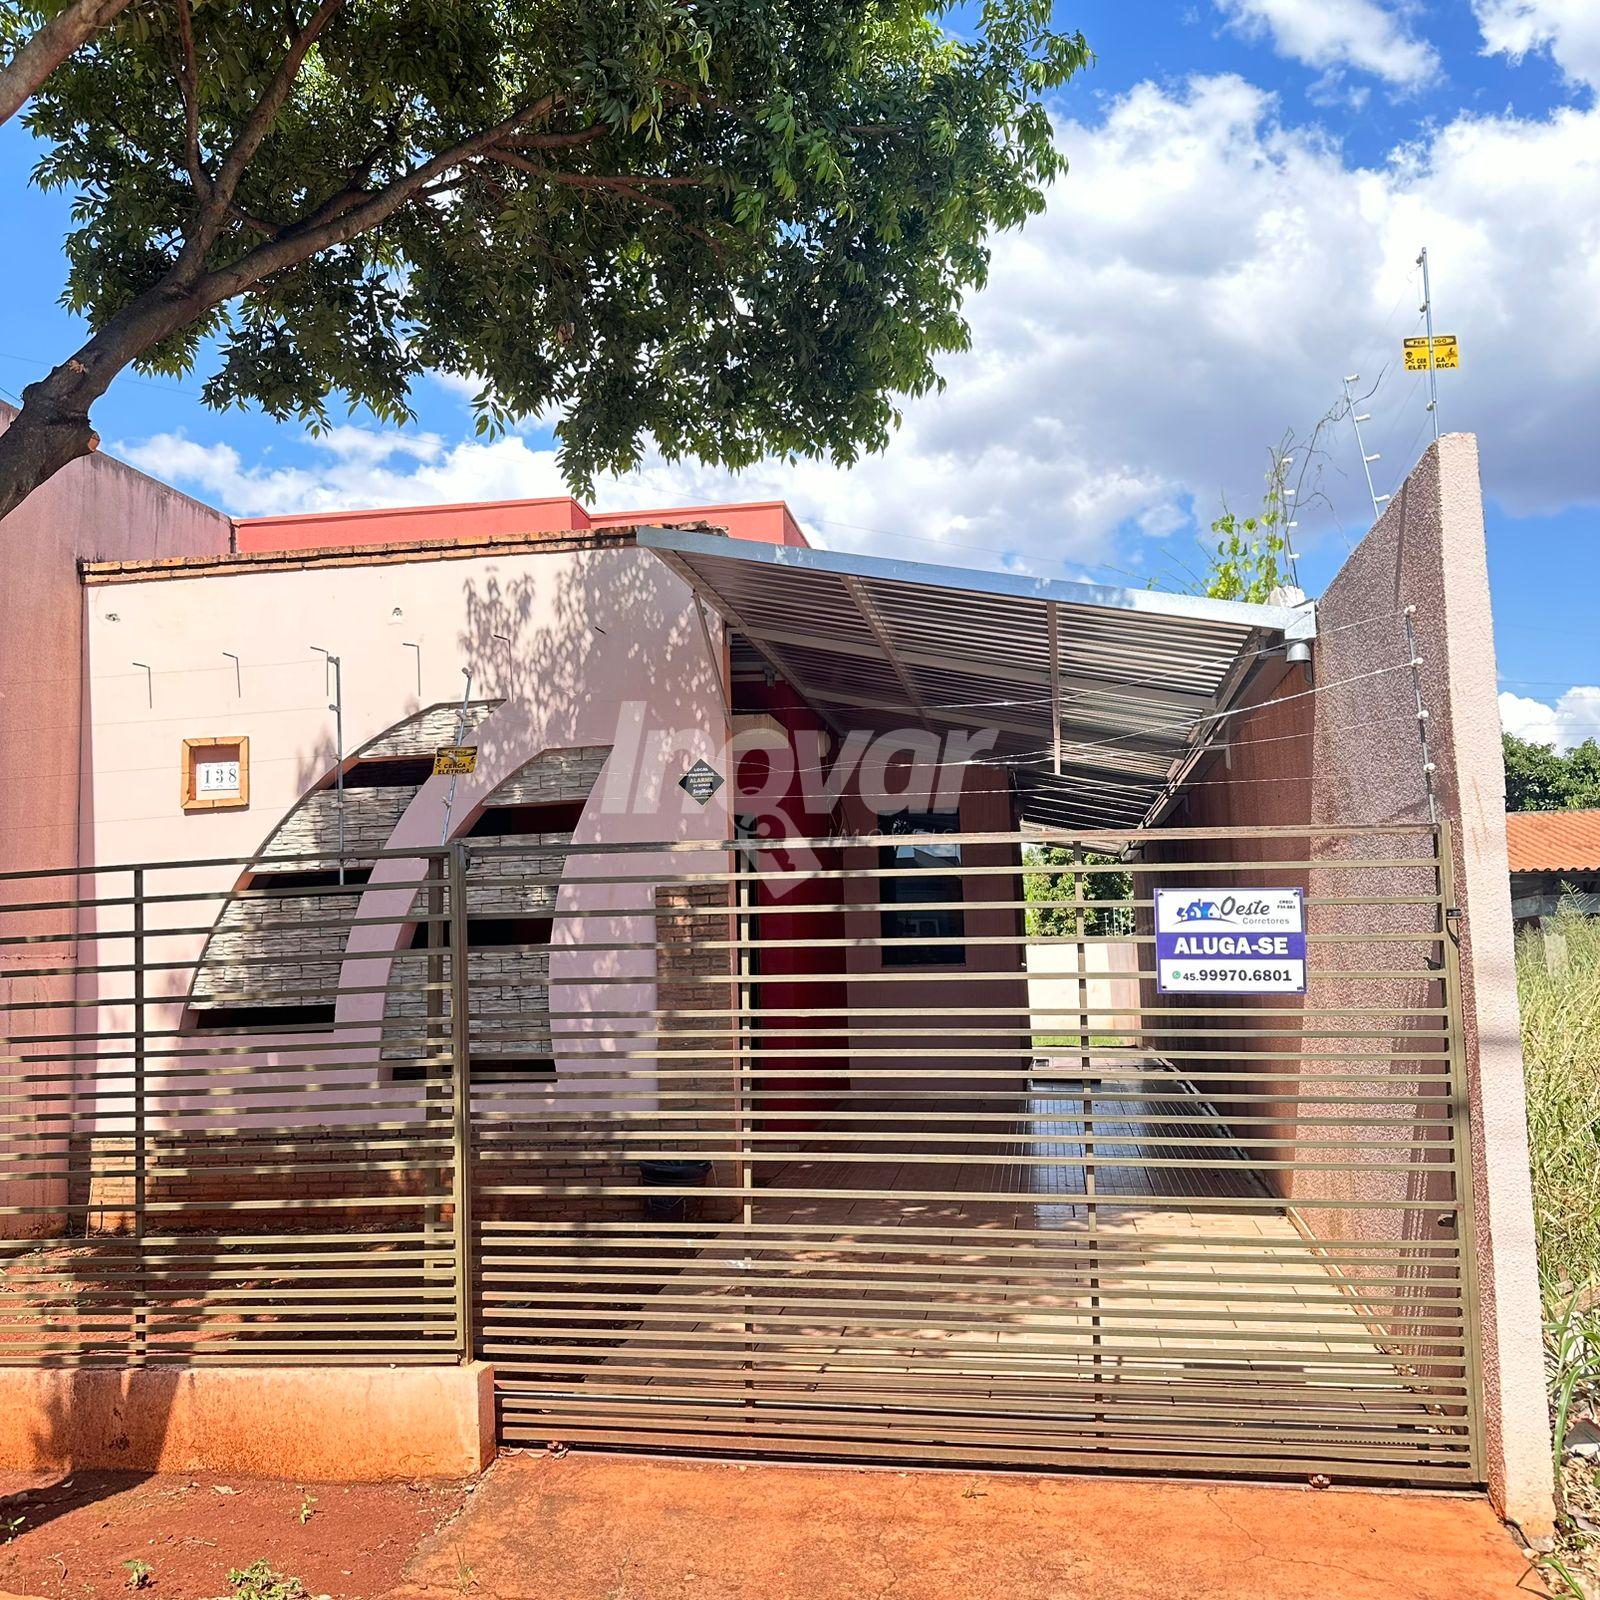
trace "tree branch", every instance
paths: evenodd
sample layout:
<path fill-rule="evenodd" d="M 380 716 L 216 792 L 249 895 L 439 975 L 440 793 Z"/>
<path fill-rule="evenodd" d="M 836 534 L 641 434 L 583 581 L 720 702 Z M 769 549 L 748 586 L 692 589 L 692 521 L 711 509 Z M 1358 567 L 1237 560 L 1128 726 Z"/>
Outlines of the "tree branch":
<path fill-rule="evenodd" d="M 191 0 L 175 0 L 175 6 L 181 50 L 179 81 L 185 120 L 185 145 L 186 167 L 196 194 L 197 202 L 203 202 L 209 194 L 210 180 L 204 169 L 201 157 L 199 137 L 198 76 L 195 54 Z"/>
<path fill-rule="evenodd" d="M 34 33 L 0 69 L 0 124 L 7 122 L 56 68 L 125 9 L 130 0 L 73 0 Z"/>
<path fill-rule="evenodd" d="M 382 188 L 365 196 L 339 195 L 307 220 L 283 230 L 227 266 L 202 273 L 185 269 L 185 257 L 195 244 L 192 231 L 172 268 L 157 283 L 121 308 L 71 357 L 23 391 L 23 408 L 0 437 L 0 519 L 65 464 L 91 452 L 98 444 L 87 413 L 120 371 L 156 344 L 260 282 L 378 226 L 447 173 L 491 149 L 513 133 L 549 113 L 556 96 L 544 96 L 507 119 L 411 168 Z M 213 184 L 208 206 L 217 206 L 222 188 L 220 178 Z M 319 12 L 330 13 L 343 0 L 324 0 Z"/>
<path fill-rule="evenodd" d="M 564 132 L 550 132 L 539 134 L 521 134 L 508 141 L 524 148 L 564 148 L 592 143 L 603 138 L 612 131 L 605 124 L 591 124 L 583 129 Z"/>
<path fill-rule="evenodd" d="M 513 150 L 491 149 L 484 152 L 485 157 L 524 171 L 553 183 L 570 187 L 638 190 L 652 187 L 683 188 L 712 186 L 703 177 L 620 174 L 578 174 L 566 173 L 522 156 Z"/>
<path fill-rule="evenodd" d="M 381 224 L 440 177 L 469 160 L 488 152 L 510 133 L 548 113 L 557 98 L 548 94 L 504 121 L 415 166 L 375 192 L 337 196 L 299 224 L 287 227 L 278 235 L 227 266 L 209 273 L 193 287 L 207 310 L 266 277 L 297 265 L 320 251 L 345 242 Z"/>
<path fill-rule="evenodd" d="M 252 215 L 236 205 L 228 207 L 229 216 L 251 230 L 268 239 L 277 238 L 282 231 L 282 227 Z"/>
<path fill-rule="evenodd" d="M 173 270 L 183 275 L 197 275 L 250 161 L 266 138 L 289 95 L 304 59 L 344 0 L 320 0 L 311 17 L 291 39 L 282 61 L 224 158 Z"/>

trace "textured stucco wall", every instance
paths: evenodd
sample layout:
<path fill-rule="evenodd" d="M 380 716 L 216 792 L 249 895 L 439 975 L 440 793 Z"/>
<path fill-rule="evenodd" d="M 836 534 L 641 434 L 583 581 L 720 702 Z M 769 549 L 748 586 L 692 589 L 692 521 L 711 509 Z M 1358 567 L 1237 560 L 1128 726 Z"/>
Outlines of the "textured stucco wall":
<path fill-rule="evenodd" d="M 1218 757 L 1202 773 L 1177 821 L 1187 824 L 1423 824 L 1429 814 L 1405 624 L 1407 606 L 1415 628 L 1438 814 L 1453 829 L 1456 903 L 1461 907 L 1462 1020 L 1468 1081 L 1489 1484 L 1497 1506 L 1531 1536 L 1547 1532 L 1553 1512 L 1505 832 L 1503 766 L 1476 440 L 1452 433 L 1426 452 L 1382 517 L 1341 569 L 1319 603 L 1313 697 L 1297 669 L 1259 686 L 1260 708 L 1234 722 L 1232 767 Z M 1368 874 L 1367 895 L 1431 894 L 1431 869 Z M 1325 926 L 1351 932 L 1409 929 L 1404 910 L 1360 909 L 1355 921 L 1334 914 Z M 1364 1199 L 1374 1197 L 1375 1181 L 1359 1176 L 1314 1178 L 1320 1198 L 1334 1196 L 1339 1182 Z M 1393 1227 L 1391 1212 L 1328 1212 L 1342 1229 Z M 1395 966 L 1418 967 L 1429 949 L 1400 942 L 1383 947 Z M 1438 982 L 1418 980 L 1411 1003 L 1438 1005 Z M 1337 873 L 1313 871 L 1311 893 L 1337 894 Z M 1345 946 L 1324 958 L 1358 965 L 1367 959 L 1359 946 Z M 1352 982 L 1349 1004 L 1373 1000 Z"/>

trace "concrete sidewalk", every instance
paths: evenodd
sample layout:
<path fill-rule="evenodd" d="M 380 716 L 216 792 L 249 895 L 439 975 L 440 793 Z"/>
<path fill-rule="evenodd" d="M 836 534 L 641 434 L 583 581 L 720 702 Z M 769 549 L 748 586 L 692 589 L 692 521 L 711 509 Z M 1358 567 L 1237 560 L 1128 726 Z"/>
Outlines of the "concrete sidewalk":
<path fill-rule="evenodd" d="M 456 1520 L 426 1540 L 401 1577 L 395 1600 L 459 1600 L 464 1594 L 510 1600 L 545 1594 L 567 1600 L 890 1600 L 1240 1600 L 1515 1600 L 1548 1592 L 1482 1499 L 1284 1487 L 724 1464 L 573 1455 L 559 1459 L 532 1455 L 501 1457 Z"/>

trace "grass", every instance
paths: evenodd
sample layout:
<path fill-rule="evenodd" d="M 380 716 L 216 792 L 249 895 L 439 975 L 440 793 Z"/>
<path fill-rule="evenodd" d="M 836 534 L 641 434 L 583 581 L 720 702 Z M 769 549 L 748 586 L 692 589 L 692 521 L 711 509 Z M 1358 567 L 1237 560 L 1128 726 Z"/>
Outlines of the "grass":
<path fill-rule="evenodd" d="M 1542 933 L 1525 933 L 1518 939 L 1517 968 L 1540 1269 L 1547 1306 L 1600 1282 L 1600 1030 L 1600 922 L 1565 909 Z"/>
<path fill-rule="evenodd" d="M 1517 969 L 1541 1283 L 1545 1308 L 1545 1342 L 1560 1515 L 1559 1545 L 1539 1563 L 1555 1593 L 1581 1596 L 1600 1572 L 1600 1475 L 1592 1464 L 1564 1453 L 1569 1431 L 1577 1417 L 1600 1415 L 1600 922 L 1566 909 L 1542 931 L 1522 934 L 1517 947 Z"/>

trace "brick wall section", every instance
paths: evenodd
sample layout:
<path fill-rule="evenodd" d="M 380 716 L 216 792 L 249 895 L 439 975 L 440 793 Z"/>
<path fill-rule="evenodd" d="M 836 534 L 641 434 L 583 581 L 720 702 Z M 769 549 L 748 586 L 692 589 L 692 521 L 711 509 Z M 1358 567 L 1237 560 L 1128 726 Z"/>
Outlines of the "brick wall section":
<path fill-rule="evenodd" d="M 492 792 L 487 805 L 506 805 L 587 800 L 610 753 L 610 746 L 590 746 L 545 752 L 527 763 Z"/>
<path fill-rule="evenodd" d="M 431 707 L 385 732 L 356 752 L 361 759 L 373 758 L 430 755 L 441 747 L 454 744 L 464 719 L 460 704 L 440 704 Z M 465 714 L 465 737 L 469 738 L 483 720 L 504 702 L 497 700 L 468 703 Z"/>
<path fill-rule="evenodd" d="M 549 958 L 546 952 L 488 947 L 468 950 L 474 1058 L 546 1056 L 552 1053 L 549 1019 Z M 522 834 L 504 842 L 516 849 L 471 857 L 467 870 L 468 918 L 516 919 L 554 916 L 572 833 Z M 494 791 L 486 804 L 497 806 L 582 802 L 589 796 L 611 751 L 608 745 L 545 752 L 525 764 Z M 416 950 L 395 959 L 385 1009 L 386 1020 L 420 1023 L 428 1012 L 428 995 L 419 986 L 426 981 L 429 954 Z M 419 890 L 412 907 L 419 916 L 426 913 L 427 890 Z M 403 1059 L 409 1048 L 386 1048 L 385 1059 Z M 439 998 L 443 1014 L 448 1017 L 449 996 Z"/>

